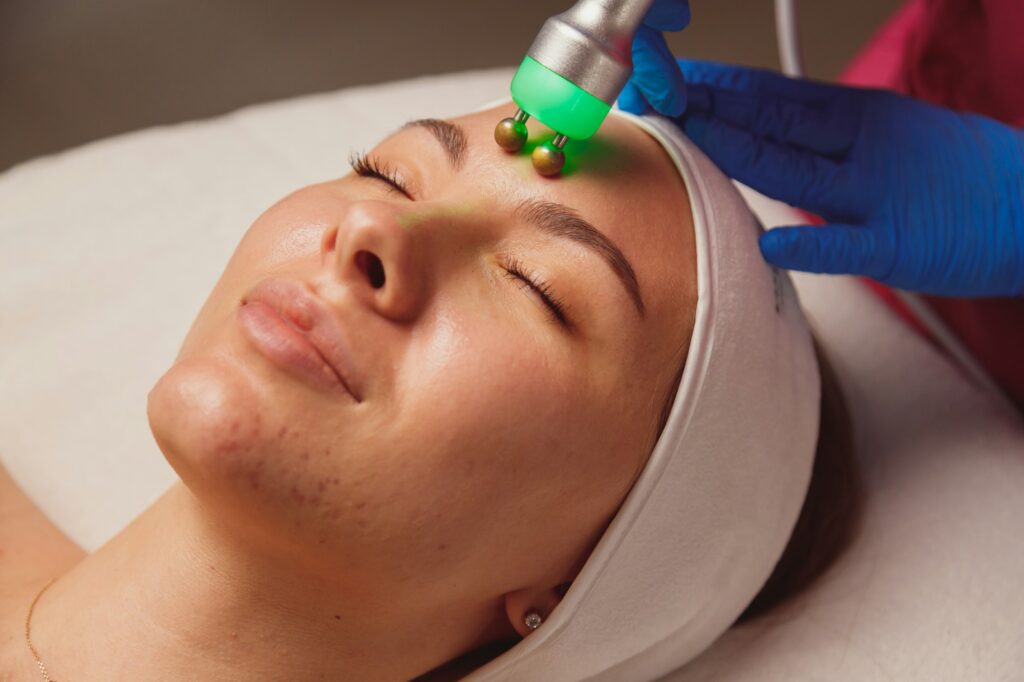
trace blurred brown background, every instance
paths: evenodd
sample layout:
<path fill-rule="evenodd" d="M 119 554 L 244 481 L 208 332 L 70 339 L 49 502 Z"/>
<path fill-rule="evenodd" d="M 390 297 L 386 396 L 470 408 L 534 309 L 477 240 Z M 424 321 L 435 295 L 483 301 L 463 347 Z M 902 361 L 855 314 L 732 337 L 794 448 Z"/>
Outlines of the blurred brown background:
<path fill-rule="evenodd" d="M 323 0 L 0 0 L 0 171 L 23 160 L 129 130 L 221 114 L 252 103 L 361 84 L 476 68 L 517 65 L 545 18 L 571 5 L 573 0 L 444 0 L 377 0 L 370 2 Z M 772 0 L 691 0 L 692 27 L 669 41 L 678 55 L 777 68 Z M 798 0 L 803 55 L 810 76 L 831 79 L 900 1 L 896 0 Z"/>

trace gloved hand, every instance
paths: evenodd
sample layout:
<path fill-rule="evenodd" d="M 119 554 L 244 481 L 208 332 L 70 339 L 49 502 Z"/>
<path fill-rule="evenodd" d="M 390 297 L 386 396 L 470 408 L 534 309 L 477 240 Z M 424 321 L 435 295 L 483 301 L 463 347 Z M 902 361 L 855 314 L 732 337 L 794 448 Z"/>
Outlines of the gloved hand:
<path fill-rule="evenodd" d="M 686 84 L 664 39 L 662 31 L 681 31 L 689 25 L 691 16 L 688 0 L 655 0 L 637 33 L 632 46 L 633 72 L 618 99 L 621 108 L 633 111 L 646 105 L 645 97 L 655 104 L 658 110 L 672 116 L 679 116 L 686 108 Z M 666 69 L 665 65 L 671 65 L 672 69 Z"/>
<path fill-rule="evenodd" d="M 678 68 L 689 85 L 688 113 L 676 119 L 691 139 L 728 175 L 767 195 L 821 215 L 830 225 L 777 228 L 761 236 L 760 246 L 765 259 L 781 267 L 817 272 L 865 275 L 895 287 L 946 296 L 1018 296 L 1024 294 L 1024 132 L 982 116 L 958 113 L 885 91 L 845 87 L 785 77 L 773 72 L 679 59 Z"/>

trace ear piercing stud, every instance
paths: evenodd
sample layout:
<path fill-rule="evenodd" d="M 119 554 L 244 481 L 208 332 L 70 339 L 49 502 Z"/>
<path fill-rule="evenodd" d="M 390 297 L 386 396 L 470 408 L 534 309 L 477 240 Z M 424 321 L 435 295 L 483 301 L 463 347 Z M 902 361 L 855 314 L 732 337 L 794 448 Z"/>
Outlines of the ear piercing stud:
<path fill-rule="evenodd" d="M 531 631 L 537 629 L 543 621 L 543 618 L 538 611 L 531 609 L 525 614 L 524 621 L 525 626 Z"/>

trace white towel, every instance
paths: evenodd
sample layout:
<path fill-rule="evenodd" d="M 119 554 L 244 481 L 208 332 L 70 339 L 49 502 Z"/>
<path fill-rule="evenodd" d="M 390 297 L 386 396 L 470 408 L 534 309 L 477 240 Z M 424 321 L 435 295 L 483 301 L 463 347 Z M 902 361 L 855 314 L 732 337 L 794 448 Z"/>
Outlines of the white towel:
<path fill-rule="evenodd" d="M 469 676 L 467 680 L 648 680 L 664 675 L 696 657 L 728 628 L 764 585 L 788 542 L 806 493 L 816 449 L 819 422 L 820 376 L 808 328 L 789 277 L 764 262 L 757 244 L 761 227 L 733 184 L 667 118 L 651 115 L 640 118 L 615 109 L 613 114 L 637 124 L 662 144 L 675 163 L 691 198 L 697 253 L 698 300 L 694 330 L 682 378 L 667 423 L 637 482 L 564 598 L 542 625 L 525 639 Z"/>

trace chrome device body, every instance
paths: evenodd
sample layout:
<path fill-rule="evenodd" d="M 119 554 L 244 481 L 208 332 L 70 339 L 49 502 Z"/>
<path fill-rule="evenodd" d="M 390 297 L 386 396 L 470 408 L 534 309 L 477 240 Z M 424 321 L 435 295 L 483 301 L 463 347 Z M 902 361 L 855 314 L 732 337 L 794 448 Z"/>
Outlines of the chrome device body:
<path fill-rule="evenodd" d="M 632 73 L 632 44 L 634 36 L 654 0 L 579 0 L 573 7 L 546 20 L 527 53 L 533 59 L 609 105 L 613 104 Z"/>
<path fill-rule="evenodd" d="M 632 46 L 635 35 L 654 0 L 578 0 L 571 8 L 546 20 L 513 79 L 512 94 L 519 107 L 513 116 L 499 122 L 494 135 L 497 144 L 507 152 L 515 154 L 522 149 L 528 138 L 527 122 L 531 115 L 539 118 L 556 132 L 554 140 L 540 145 L 532 151 L 533 165 L 541 175 L 554 177 L 560 174 L 565 163 L 563 148 L 569 137 L 584 139 L 594 134 L 623 89 L 632 73 Z M 787 75 L 798 76 L 803 72 L 797 35 L 794 0 L 774 0 L 780 60 Z M 529 90 L 537 95 L 529 97 L 530 102 L 520 98 Z M 519 82 L 524 83 L 517 97 L 516 87 Z"/>
<path fill-rule="evenodd" d="M 549 85 L 552 78 L 572 90 L 566 93 L 563 85 L 554 85 L 547 96 L 547 112 L 561 108 L 574 113 L 555 117 L 562 121 L 544 120 L 557 131 L 554 140 L 536 147 L 532 155 L 533 166 L 541 175 L 552 177 L 560 174 L 565 163 L 563 148 L 574 130 L 583 138 L 592 135 L 625 86 L 632 72 L 632 43 L 636 33 L 654 0 L 578 0 L 571 8 L 546 20 L 532 44 L 512 86 L 514 97 L 517 79 L 529 62 L 542 72 Z M 495 129 L 495 141 L 508 153 L 517 153 L 527 140 L 526 122 L 531 115 L 519 108 L 513 117 L 503 119 Z M 585 111 L 575 109 L 581 98 L 590 102 Z"/>

